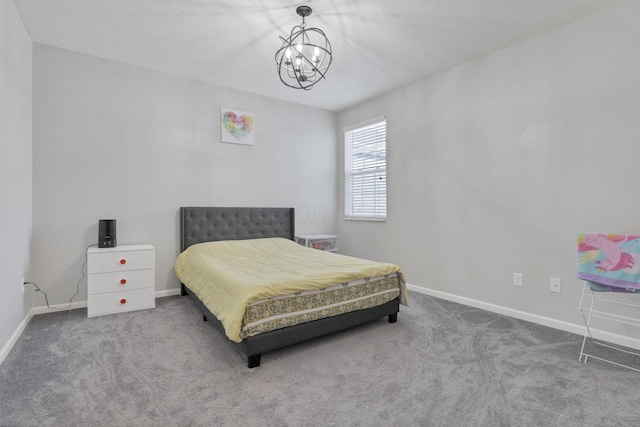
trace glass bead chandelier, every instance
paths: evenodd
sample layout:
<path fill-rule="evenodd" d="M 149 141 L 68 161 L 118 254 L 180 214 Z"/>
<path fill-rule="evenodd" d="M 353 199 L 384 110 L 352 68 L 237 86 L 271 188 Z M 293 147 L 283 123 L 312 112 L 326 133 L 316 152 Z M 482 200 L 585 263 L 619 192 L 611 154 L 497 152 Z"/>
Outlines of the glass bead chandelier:
<path fill-rule="evenodd" d="M 325 79 L 325 75 L 332 61 L 332 54 L 331 45 L 324 32 L 317 28 L 306 28 L 305 17 L 310 16 L 313 10 L 307 6 L 299 6 L 296 10 L 297 14 L 302 17 L 302 23 L 293 27 L 288 38 L 280 37 L 282 45 L 275 55 L 278 73 L 281 81 L 287 86 L 297 89 L 310 90 L 320 79 Z"/>

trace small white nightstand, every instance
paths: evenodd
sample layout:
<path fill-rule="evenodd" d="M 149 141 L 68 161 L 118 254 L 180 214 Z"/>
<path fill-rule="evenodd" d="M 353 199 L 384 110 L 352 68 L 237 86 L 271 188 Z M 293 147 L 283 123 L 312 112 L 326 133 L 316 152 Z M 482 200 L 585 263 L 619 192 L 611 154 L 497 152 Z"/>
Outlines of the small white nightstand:
<path fill-rule="evenodd" d="M 87 311 L 88 317 L 150 308 L 155 308 L 155 247 L 146 243 L 139 245 L 121 245 L 114 248 L 106 248 L 90 247 L 87 252 Z"/>
<path fill-rule="evenodd" d="M 296 236 L 296 242 L 304 246 L 326 251 L 333 252 L 337 252 L 337 236 L 333 235 L 325 234 L 316 234 L 314 235 L 300 235 Z"/>

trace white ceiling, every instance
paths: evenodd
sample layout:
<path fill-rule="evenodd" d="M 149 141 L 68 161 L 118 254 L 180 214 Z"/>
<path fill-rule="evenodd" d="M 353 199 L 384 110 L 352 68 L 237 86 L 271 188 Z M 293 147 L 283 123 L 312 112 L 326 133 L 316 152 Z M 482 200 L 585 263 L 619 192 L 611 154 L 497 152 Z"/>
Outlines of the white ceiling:
<path fill-rule="evenodd" d="M 403 86 L 563 25 L 618 2 L 614 0 L 298 0 L 63 0 L 14 0 L 33 41 L 78 52 L 328 110 L 338 111 L 395 88 Z M 274 56 L 281 43 L 278 36 L 287 36 L 292 27 L 302 21 L 294 10 L 303 3 L 313 8 L 313 14 L 306 19 L 307 27 L 318 27 L 326 33 L 333 47 L 334 58 L 326 80 L 315 85 L 311 91 L 291 89 L 281 83 L 277 74 Z"/>

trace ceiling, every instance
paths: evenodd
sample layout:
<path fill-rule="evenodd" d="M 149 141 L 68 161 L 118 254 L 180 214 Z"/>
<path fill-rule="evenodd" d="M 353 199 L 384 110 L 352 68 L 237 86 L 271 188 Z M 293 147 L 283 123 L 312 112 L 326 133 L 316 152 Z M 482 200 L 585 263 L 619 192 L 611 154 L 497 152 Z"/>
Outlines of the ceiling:
<path fill-rule="evenodd" d="M 63 0 L 14 0 L 31 38 L 35 42 L 271 97 L 333 111 L 338 111 L 394 89 L 428 77 L 491 52 L 561 26 L 618 2 L 614 0 L 298 0 Z M 334 58 L 326 79 L 307 91 L 288 88 L 279 81 L 274 56 L 281 43 L 278 36 L 287 36 L 293 26 L 302 22 L 294 10 L 301 4 L 312 6 L 313 14 L 306 19 L 307 27 L 318 27 L 326 33 L 333 47 Z"/>

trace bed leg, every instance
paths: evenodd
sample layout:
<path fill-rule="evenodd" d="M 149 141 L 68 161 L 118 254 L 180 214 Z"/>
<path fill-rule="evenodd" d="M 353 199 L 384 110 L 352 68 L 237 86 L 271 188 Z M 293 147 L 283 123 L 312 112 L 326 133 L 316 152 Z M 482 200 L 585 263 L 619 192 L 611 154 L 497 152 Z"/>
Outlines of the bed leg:
<path fill-rule="evenodd" d="M 260 366 L 261 358 L 261 354 L 257 354 L 257 355 L 248 356 L 248 368 L 253 368 L 258 367 Z"/>
<path fill-rule="evenodd" d="M 397 313 L 392 314 L 388 315 L 388 319 L 389 323 L 396 323 L 397 321 Z"/>
<path fill-rule="evenodd" d="M 187 292 L 185 288 L 185 285 L 181 283 L 180 288 L 180 295 L 182 296 L 186 296 L 187 294 Z"/>

